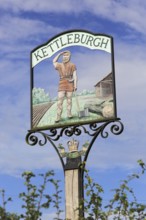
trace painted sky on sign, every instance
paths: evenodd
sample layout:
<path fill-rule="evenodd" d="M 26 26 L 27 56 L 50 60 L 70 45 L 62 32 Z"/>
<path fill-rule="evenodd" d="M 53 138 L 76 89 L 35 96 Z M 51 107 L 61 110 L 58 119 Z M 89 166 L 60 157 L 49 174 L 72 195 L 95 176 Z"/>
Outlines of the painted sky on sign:
<path fill-rule="evenodd" d="M 146 24 L 144 19 L 146 12 L 146 2 L 142 0 L 117 1 L 115 0 L 101 0 L 97 1 L 91 0 L 86 0 L 82 1 L 76 0 L 57 0 L 45 0 L 41 1 L 37 0 L 30 1 L 26 0 L 23 3 L 18 0 L 6 0 L 0 3 L 0 73 L 1 77 L 0 84 L 0 120 L 1 124 L 0 141 L 0 188 L 5 188 L 8 196 L 14 196 L 14 204 L 17 199 L 18 192 L 23 188 L 23 182 L 20 177 L 23 170 L 30 170 L 38 172 L 50 169 L 55 169 L 59 177 L 63 179 L 61 164 L 57 157 L 56 153 L 49 144 L 45 147 L 30 147 L 25 142 L 25 136 L 30 126 L 30 51 L 39 45 L 43 44 L 56 35 L 64 31 L 75 29 L 84 29 L 92 32 L 108 34 L 114 36 L 115 50 L 115 68 L 116 80 L 117 102 L 117 112 L 125 127 L 124 132 L 119 136 L 110 135 L 107 139 L 100 138 L 96 141 L 90 153 L 87 166 L 91 169 L 94 176 L 99 182 L 103 183 L 106 189 L 114 188 L 124 177 L 138 169 L 136 161 L 139 159 L 146 161 L 146 118 L 145 114 L 146 110 L 145 98 L 146 90 L 146 65 L 145 61 L 146 53 L 145 49 L 146 43 Z M 145 192 L 146 178 L 142 176 L 141 180 L 135 182 L 133 186 L 136 190 L 139 201 L 146 202 L 146 196 Z M 88 54 L 84 54 L 88 62 L 84 64 L 81 56 L 80 65 L 86 69 L 92 62 L 92 57 Z M 10 204 L 9 209 L 15 211 L 20 211 L 20 207 Z M 84 78 L 84 85 L 87 85 L 91 77 L 89 72 L 89 78 Z M 45 214 L 49 219 L 53 218 L 50 212 Z M 12 186 L 16 186 L 16 190 L 12 189 Z M 65 138 L 62 143 L 66 144 Z M 45 216 L 43 220 L 48 219 Z M 94 72 L 94 65 L 92 65 L 93 70 Z M 108 198 L 108 192 L 106 199 Z"/>

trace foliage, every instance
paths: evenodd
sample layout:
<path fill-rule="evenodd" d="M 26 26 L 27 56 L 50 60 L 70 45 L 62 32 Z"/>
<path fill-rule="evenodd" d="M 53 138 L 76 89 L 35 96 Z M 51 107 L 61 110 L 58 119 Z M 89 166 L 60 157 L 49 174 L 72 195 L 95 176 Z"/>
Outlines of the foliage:
<path fill-rule="evenodd" d="M 51 177 L 54 177 L 54 171 L 50 171 L 45 173 L 46 174 L 39 174 L 40 177 L 42 177 L 43 181 L 41 185 L 37 187 L 36 184 L 32 184 L 32 178 L 36 175 L 29 171 L 30 172 L 25 172 L 21 175 L 23 176 L 25 180 L 25 184 L 27 189 L 27 193 L 23 192 L 24 193 L 20 193 L 20 199 L 21 197 L 24 202 L 24 205 L 21 207 L 25 209 L 25 214 L 21 215 L 21 219 L 22 218 L 26 220 L 32 220 L 32 219 L 36 220 L 41 219 L 42 211 L 42 209 L 47 209 L 49 208 L 51 203 L 53 203 L 55 208 L 56 208 L 56 212 L 57 218 L 54 219 L 59 219 L 59 218 L 61 211 L 59 208 L 60 201 L 60 197 L 59 195 L 61 191 L 57 189 L 59 189 L 59 181 L 57 180 L 55 180 Z M 55 186 L 55 193 L 52 195 L 51 196 L 47 193 L 44 191 L 48 188 L 48 184 L 50 183 L 53 184 L 54 188 Z"/>
<path fill-rule="evenodd" d="M 95 94 L 95 93 L 94 89 L 93 91 L 90 91 L 85 89 L 83 90 L 82 91 L 82 92 L 76 94 L 77 96 L 82 96 L 91 95 Z M 74 94 L 74 95 L 75 95 L 75 94 Z"/>
<path fill-rule="evenodd" d="M 43 177 L 43 183 L 37 188 L 38 187 L 34 184 L 32 184 L 32 178 L 36 175 L 29 171 L 23 173 L 22 176 L 25 180 L 25 184 L 27 189 L 27 192 L 20 193 L 19 197 L 24 201 L 24 206 L 23 204 L 22 208 L 25 209 L 25 214 L 23 214 L 22 213 L 21 218 L 27 220 L 35 219 L 39 219 L 42 213 L 40 212 L 41 208 L 49 208 L 51 200 L 51 197 L 44 192 L 50 177 L 51 176 L 55 174 L 52 171 L 48 172 L 44 175 L 45 174 L 40 174 L 41 177 Z M 42 200 L 45 199 L 45 201 Z"/>
<path fill-rule="evenodd" d="M 105 207 L 109 209 L 108 212 L 108 216 L 112 215 L 113 216 L 114 214 L 113 220 L 124 220 L 122 219 L 128 220 L 126 219 L 133 220 L 145 220 L 146 218 L 146 205 L 144 204 L 138 203 L 137 199 L 135 195 L 134 191 L 129 185 L 132 180 L 140 178 L 141 175 L 146 171 L 146 167 L 142 160 L 139 160 L 138 162 L 141 168 L 141 172 L 137 173 L 135 173 L 127 177 L 127 179 L 122 181 L 119 187 L 113 190 L 114 194 L 112 199 L 110 200 L 108 205 Z"/>
<path fill-rule="evenodd" d="M 91 178 L 88 170 L 84 169 L 85 175 L 85 182 L 84 186 L 85 192 L 85 199 L 81 201 L 80 205 L 78 209 L 81 210 L 84 208 L 85 217 L 79 215 L 79 220 L 107 220 L 111 219 L 116 220 L 146 220 L 146 204 L 142 204 L 138 202 L 133 189 L 130 186 L 131 181 L 135 179 L 139 179 L 146 171 L 146 167 L 145 163 L 140 159 L 138 162 L 141 168 L 140 173 L 135 173 L 129 176 L 121 182 L 120 186 L 112 190 L 113 191 L 113 195 L 107 205 L 103 205 L 103 195 L 104 191 L 102 187 Z M 42 183 L 41 185 L 36 184 L 35 180 L 37 181 L 38 177 L 30 171 L 25 171 L 22 175 L 25 181 L 26 191 L 21 193 L 20 193 L 19 197 L 23 202 L 22 208 L 25 210 L 24 214 L 18 215 L 14 213 L 10 213 L 6 211 L 6 206 L 8 202 L 12 202 L 11 197 L 5 198 L 5 190 L 0 190 L 0 194 L 2 199 L 2 203 L 0 206 L 0 220 L 18 220 L 22 219 L 29 220 L 40 220 L 44 209 L 49 209 L 52 204 L 56 211 L 56 216 L 53 220 L 62 220 L 60 217 L 62 210 L 60 209 L 61 199 L 60 193 L 62 192 L 59 187 L 60 181 L 54 179 L 54 171 L 49 171 L 44 174 L 39 174 L 40 179 L 41 177 Z M 46 191 L 49 186 L 54 188 L 54 193 L 49 195 Z"/>
<path fill-rule="evenodd" d="M 53 218 L 59 220 L 60 218 L 60 213 L 62 212 L 59 207 L 60 203 L 61 195 L 60 197 L 61 190 L 59 190 L 59 183 L 60 181 L 54 179 L 54 171 L 49 171 L 44 174 L 41 174 L 37 175 L 41 178 L 42 182 L 39 186 L 35 181 L 32 180 L 38 180 L 38 178 L 34 173 L 30 171 L 25 171 L 27 172 L 22 173 L 22 177 L 23 177 L 25 181 L 24 184 L 26 187 L 26 191 L 19 194 L 19 196 L 22 200 L 23 202 L 22 209 L 24 209 L 24 214 L 18 215 L 17 215 L 13 213 L 8 213 L 6 210 L 6 206 L 8 202 L 13 200 L 9 197 L 7 200 L 5 197 L 5 191 L 3 190 L 0 191 L 1 192 L 2 202 L 2 207 L 0 207 L 0 220 L 18 220 L 22 219 L 29 220 L 41 220 L 43 209 L 48 209 L 52 203 L 56 210 L 56 218 Z M 54 194 L 49 195 L 46 191 L 46 189 L 52 186 L 52 184 L 55 190 Z"/>
<path fill-rule="evenodd" d="M 102 209 L 102 200 L 103 202 L 102 195 L 100 195 L 104 192 L 103 188 L 97 183 L 95 183 L 91 177 L 89 175 L 89 171 L 85 169 L 85 179 L 86 181 L 84 185 L 85 190 L 87 199 L 84 200 L 84 207 L 85 213 L 89 214 L 87 219 L 105 219 L 105 213 Z"/>
<path fill-rule="evenodd" d="M 0 190 L 0 192 L 2 200 L 2 205 L 0 207 L 0 220 L 19 220 L 20 218 L 17 214 L 13 213 L 6 212 L 6 206 L 8 202 L 12 201 L 12 198 L 10 197 L 9 196 L 6 200 L 5 195 L 5 190 L 1 189 L 3 190 Z"/>
<path fill-rule="evenodd" d="M 55 192 L 52 196 L 52 200 L 53 206 L 56 210 L 56 218 L 53 219 L 56 220 L 60 220 L 58 219 L 62 220 L 60 219 L 60 215 L 62 211 L 60 208 L 61 200 L 60 192 L 61 194 L 62 190 L 59 189 L 59 182 L 61 181 L 52 179 L 51 181 L 55 188 Z"/>
<path fill-rule="evenodd" d="M 32 91 L 33 103 L 33 105 L 43 103 L 51 101 L 50 100 L 50 98 L 49 93 L 45 93 L 45 90 L 40 88 L 36 88 L 34 87 Z"/>
<path fill-rule="evenodd" d="M 93 181 L 89 175 L 89 171 L 85 170 L 86 175 L 85 176 L 86 182 L 84 186 L 85 188 L 87 199 L 81 202 L 81 204 L 80 208 L 82 208 L 82 204 L 84 203 L 84 209 L 87 214 L 88 212 L 88 217 L 86 218 L 79 217 L 80 220 L 89 220 L 87 219 L 96 220 L 108 220 L 112 218 L 114 220 L 146 220 L 146 204 L 142 204 L 138 202 L 133 189 L 129 186 L 131 181 L 135 179 L 139 179 L 145 172 L 146 171 L 146 167 L 145 163 L 141 160 L 138 160 L 138 164 L 140 165 L 141 169 L 140 173 L 135 173 L 127 177 L 127 179 L 123 180 L 118 188 L 112 190 L 114 193 L 111 200 L 107 203 L 109 204 L 105 206 L 103 206 L 103 200 L 101 195 L 104 191 L 102 187 L 98 184 Z"/>

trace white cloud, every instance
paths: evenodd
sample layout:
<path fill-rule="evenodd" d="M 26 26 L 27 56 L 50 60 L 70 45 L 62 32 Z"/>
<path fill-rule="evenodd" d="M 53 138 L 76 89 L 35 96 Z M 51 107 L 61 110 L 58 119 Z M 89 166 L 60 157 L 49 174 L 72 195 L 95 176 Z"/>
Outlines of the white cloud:
<path fill-rule="evenodd" d="M 31 41 L 33 36 L 36 36 L 37 39 L 38 37 L 38 35 L 41 34 L 40 36 L 42 36 L 47 33 L 51 32 L 60 31 L 60 28 L 54 27 L 50 25 L 45 26 L 47 25 L 42 21 L 40 20 L 34 20 L 26 18 L 16 17 L 18 16 L 3 15 L 5 16 L 1 16 L 1 22 L 0 20 L 1 26 L 1 28 L 0 39 L 7 42 L 8 40 L 13 43 L 18 41 L 19 40 L 20 44 L 22 40 L 25 40 L 27 42 Z M 33 38 L 34 41 L 34 37 Z M 37 40 L 36 38 L 35 40 Z"/>
<path fill-rule="evenodd" d="M 33 147 L 25 143 L 25 135 L 27 134 L 27 130 L 24 129 L 19 126 L 19 130 L 14 129 L 16 130 L 15 131 L 11 130 L 11 133 L 5 134 L 7 133 L 2 132 L 1 137 L 2 142 L 0 148 L 1 153 L 0 158 L 0 174 L 18 175 L 25 170 L 41 169 L 45 168 L 52 169 L 62 169 L 60 160 L 59 159 L 55 151 L 51 145 L 52 144 L 47 143 L 44 147 L 41 147 L 37 145 Z M 18 126 L 17 123 L 16 126 Z"/>
<path fill-rule="evenodd" d="M 111 133 L 108 138 L 105 140 L 98 139 L 91 150 L 88 160 L 87 165 L 91 167 L 91 168 L 95 167 L 97 169 L 106 170 L 115 168 L 119 168 L 130 169 L 128 170 L 134 169 L 137 165 L 137 160 L 141 159 L 146 162 L 146 151 L 144 143 L 143 142 L 143 146 L 141 140 L 139 143 L 133 139 L 132 141 L 132 135 L 128 140 L 124 140 L 126 135 L 125 130 L 121 136 L 112 138 L 112 143 L 110 142 L 111 138 Z"/>
<path fill-rule="evenodd" d="M 116 53 L 115 59 L 116 69 L 116 73 L 117 95 L 117 99 L 121 109 L 125 108 L 128 112 L 131 108 L 131 111 L 137 113 L 144 110 L 146 108 L 144 104 L 145 94 L 146 89 L 145 88 L 146 75 L 145 72 L 145 53 L 143 50 L 143 46 L 131 45 L 129 45 L 125 43 L 120 44 L 122 43 L 116 45 L 115 49 Z"/>
<path fill-rule="evenodd" d="M 13 2 L 10 0 L 6 0 L 1 6 L 2 9 L 7 10 L 11 10 L 14 12 L 24 11 L 45 12 L 65 12 L 69 13 L 73 11 L 78 11 L 78 8 L 80 8 L 80 6 L 79 1 L 78 4 L 79 7 L 78 7 L 74 7 L 77 6 L 77 1 L 65 0 L 61 1 L 61 4 L 59 0 L 44 0 L 40 2 L 39 0 L 29 1 L 30 0 L 25 0 L 24 4 L 22 6 L 21 1 L 17 0 L 14 0 Z"/>
<path fill-rule="evenodd" d="M 81 1 L 75 0 L 76 1 L 68 0 L 62 0 L 60 5 L 60 0 L 44 0 L 40 2 L 39 0 L 31 1 L 27 0 L 22 3 L 21 5 L 21 1 L 17 0 L 12 1 L 8 0 L 5 0 L 0 6 L 0 8 L 6 10 L 10 10 L 14 12 L 42 12 L 47 13 L 52 12 L 59 13 L 63 12 L 64 13 L 76 13 L 87 12 L 87 11 L 111 20 L 115 22 L 121 22 L 125 24 L 135 30 L 145 34 L 146 32 L 146 26 L 144 18 L 146 13 L 146 4 L 144 1 L 140 0 L 118 1 L 114 0 L 108 1 L 110 0 L 98 0 L 100 1 L 88 0 Z M 26 24 L 27 26 L 27 22 L 26 20 Z"/>
<path fill-rule="evenodd" d="M 89 2 L 90 1 L 86 0 L 86 5 L 87 9 L 90 8 L 88 9 L 92 11 L 97 15 L 101 15 L 101 16 L 116 22 L 121 22 L 138 31 L 142 33 L 146 33 L 146 25 L 143 18 L 145 16 L 146 10 L 145 6 L 146 6 L 145 2 L 140 0 L 136 1 L 137 0 L 122 1 L 110 0 L 112 1 L 105 0 L 101 0 L 97 2 L 96 2 L 93 0 Z"/>

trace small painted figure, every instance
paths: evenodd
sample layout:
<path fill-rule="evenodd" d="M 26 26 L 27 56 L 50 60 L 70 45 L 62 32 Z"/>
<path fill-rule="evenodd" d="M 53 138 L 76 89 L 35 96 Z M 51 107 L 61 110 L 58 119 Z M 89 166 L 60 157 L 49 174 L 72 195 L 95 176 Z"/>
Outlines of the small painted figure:
<path fill-rule="evenodd" d="M 55 122 L 58 123 L 61 119 L 61 117 L 63 109 L 63 103 L 65 96 L 67 100 L 67 115 L 70 120 L 72 117 L 71 108 L 72 110 L 72 96 L 74 91 L 77 90 L 77 77 L 76 68 L 75 64 L 74 64 L 70 62 L 71 56 L 71 52 L 69 51 L 65 51 L 60 53 L 53 59 L 53 64 L 56 70 L 58 71 L 60 79 L 59 82 L 58 94 L 57 113 L 57 117 Z M 58 62 L 58 60 L 62 55 L 62 63 Z"/>

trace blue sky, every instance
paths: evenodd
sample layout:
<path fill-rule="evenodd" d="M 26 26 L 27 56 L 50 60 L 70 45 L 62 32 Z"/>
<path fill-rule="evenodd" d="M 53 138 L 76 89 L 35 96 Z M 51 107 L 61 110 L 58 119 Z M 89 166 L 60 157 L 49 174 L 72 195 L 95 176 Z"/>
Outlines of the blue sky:
<path fill-rule="evenodd" d="M 146 106 L 145 102 L 146 86 L 145 88 L 146 81 L 145 62 L 146 52 L 145 48 L 146 44 L 146 25 L 145 21 L 146 7 L 146 2 L 142 0 L 81 0 L 41 0 L 27 0 L 23 1 L 17 0 L 0 0 L 0 73 L 1 77 L 0 84 L 0 121 L 1 125 L 0 140 L 0 188 L 5 188 L 8 196 L 15 197 L 13 204 L 9 209 L 15 211 L 20 210 L 15 203 L 19 191 L 23 190 L 23 181 L 20 177 L 22 172 L 26 170 L 31 170 L 35 172 L 45 171 L 49 169 L 55 169 L 59 178 L 63 179 L 63 174 L 61 164 L 57 157 L 56 153 L 49 144 L 41 149 L 39 146 L 33 147 L 28 146 L 25 142 L 25 138 L 27 131 L 30 127 L 30 51 L 39 45 L 43 44 L 56 35 L 64 31 L 75 29 L 82 29 L 97 33 L 102 33 L 114 36 L 115 65 L 117 100 L 117 112 L 125 127 L 124 132 L 119 136 L 110 135 L 107 139 L 98 138 L 90 153 L 87 165 L 95 179 L 104 186 L 106 190 L 105 197 L 109 195 L 108 190 L 114 188 L 124 177 L 138 169 L 136 160 L 143 159 L 146 163 Z M 137 193 L 139 201 L 146 202 L 146 195 L 145 190 L 146 182 L 146 178 L 142 176 L 141 180 L 136 181 L 132 184 Z M 53 214 L 47 212 L 46 216 L 53 215 Z M 65 144 L 68 141 L 63 140 Z M 43 220 L 47 219 L 45 215 Z"/>

